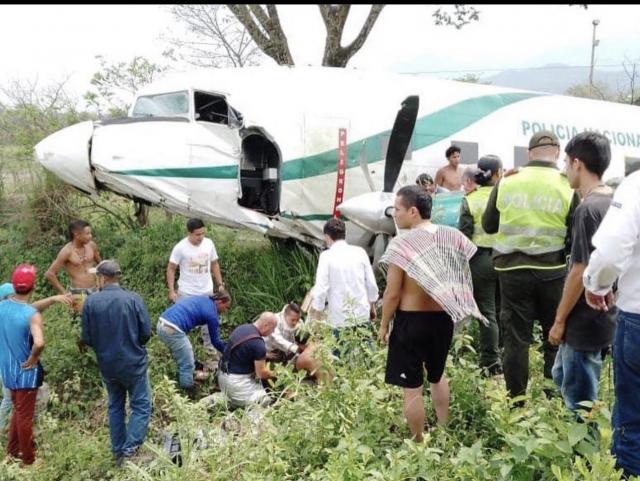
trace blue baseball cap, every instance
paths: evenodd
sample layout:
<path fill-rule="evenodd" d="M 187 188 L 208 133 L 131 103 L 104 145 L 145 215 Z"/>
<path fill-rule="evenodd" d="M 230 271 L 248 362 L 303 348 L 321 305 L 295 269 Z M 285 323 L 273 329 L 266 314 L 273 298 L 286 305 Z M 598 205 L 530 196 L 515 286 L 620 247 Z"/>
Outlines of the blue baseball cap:
<path fill-rule="evenodd" d="M 5 283 L 1 285 L 0 286 L 0 300 L 2 300 L 16 293 L 13 286 L 11 283 Z"/>

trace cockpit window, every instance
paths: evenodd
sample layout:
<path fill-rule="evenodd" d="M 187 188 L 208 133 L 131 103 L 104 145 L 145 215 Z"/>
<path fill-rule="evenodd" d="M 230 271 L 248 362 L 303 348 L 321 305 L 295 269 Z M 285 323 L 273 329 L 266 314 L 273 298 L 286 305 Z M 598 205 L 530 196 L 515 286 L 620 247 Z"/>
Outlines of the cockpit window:
<path fill-rule="evenodd" d="M 196 120 L 201 121 L 219 124 L 228 125 L 232 127 L 241 127 L 243 122 L 241 113 L 237 111 L 228 104 L 224 96 L 198 91 L 194 91 L 194 111 Z"/>
<path fill-rule="evenodd" d="M 138 97 L 132 113 L 132 117 L 161 117 L 184 116 L 188 116 L 189 112 L 189 97 L 185 90 L 180 92 L 176 92 L 152 95 Z"/>

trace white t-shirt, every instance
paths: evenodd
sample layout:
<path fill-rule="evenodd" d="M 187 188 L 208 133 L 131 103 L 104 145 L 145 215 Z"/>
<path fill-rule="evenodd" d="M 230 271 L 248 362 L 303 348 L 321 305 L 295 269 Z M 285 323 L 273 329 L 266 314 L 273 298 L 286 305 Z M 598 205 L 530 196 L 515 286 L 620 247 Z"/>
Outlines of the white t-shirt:
<path fill-rule="evenodd" d="M 200 245 L 194 246 L 187 237 L 180 241 L 173 249 L 170 256 L 170 262 L 179 266 L 178 292 L 182 294 L 193 295 L 212 295 L 214 286 L 211 274 L 211 263 L 217 260 L 218 256 L 213 241 L 208 238 L 204 238 Z"/>

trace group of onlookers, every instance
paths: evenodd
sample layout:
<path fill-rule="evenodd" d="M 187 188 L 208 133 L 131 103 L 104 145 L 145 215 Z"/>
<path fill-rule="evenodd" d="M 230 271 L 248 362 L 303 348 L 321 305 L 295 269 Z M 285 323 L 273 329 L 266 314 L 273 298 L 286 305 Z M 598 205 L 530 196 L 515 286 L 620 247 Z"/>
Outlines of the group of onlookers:
<path fill-rule="evenodd" d="M 468 318 L 478 319 L 479 365 L 484 376 L 504 375 L 506 387 L 515 404 L 523 404 L 529 377 L 529 347 L 533 343 L 534 321 L 542 324 L 545 378 L 554 379 L 567 407 L 578 416 L 597 400 L 601 366 L 612 344 L 616 399 L 613 414 L 613 453 L 626 474 L 640 474 L 640 298 L 640 171 L 627 176 L 614 194 L 601 180 L 612 158 L 608 139 L 599 133 L 585 132 L 577 135 L 565 145 L 565 169 L 559 169 L 560 143 L 555 133 L 543 130 L 530 137 L 528 165 L 505 173 L 499 156 L 486 155 L 467 171 L 459 170 L 460 148 L 448 148 L 449 165 L 439 171 L 435 182 L 426 174 L 419 177 L 415 186 L 402 187 L 396 194 L 392 214 L 398 230 L 380 261 L 387 275 L 378 338 L 388 346 L 385 382 L 404 388 L 404 413 L 414 441 L 422 440 L 425 421 L 423 390 L 425 368 L 438 423 L 447 423 L 450 392 L 444 371 L 455 325 Z M 142 298 L 120 286 L 121 268 L 115 260 L 103 260 L 86 221 L 71 223 L 69 240 L 45 275 L 60 295 L 29 305 L 36 278 L 34 266 L 18 265 L 7 288 L 8 299 L 0 303 L 0 368 L 5 390 L 3 405 L 10 398 L 14 406 L 7 451 L 27 465 L 34 461 L 32 422 L 36 392 L 43 379 L 39 359 L 44 346 L 41 311 L 55 302 L 72 304 L 82 319 L 81 345 L 93 348 L 109 398 L 109 422 L 113 456 L 118 464 L 135 455 L 145 437 L 152 410 L 145 345 L 151 337 L 150 318 Z M 188 220 L 188 235 L 172 249 L 166 272 L 169 299 L 174 303 L 159 316 L 156 332 L 176 362 L 179 387 L 193 399 L 199 374 L 188 333 L 200 326 L 207 353 L 219 358 L 218 385 L 231 406 L 271 402 L 266 382 L 274 376 L 268 362 L 284 361 L 320 380 L 331 380 L 331 371 L 314 356 L 318 343 L 300 337 L 302 309 L 290 302 L 279 313 L 263 312 L 252 322 L 236 327 L 225 342 L 220 335 L 220 315 L 230 308 L 232 300 L 223 283 L 217 252 L 200 219 Z M 370 260 L 362 248 L 347 244 L 345 222 L 333 217 L 324 224 L 325 251 L 320 254 L 308 317 L 329 323 L 338 346 L 333 355 L 342 356 L 340 342 L 350 332 L 358 332 L 369 345 L 379 292 Z M 458 229 L 431 223 L 432 197 L 438 195 L 435 186 L 467 193 L 461 205 Z M 56 277 L 61 268 L 67 271 L 72 285 L 66 290 Z M 125 404 L 128 395 L 131 413 L 127 423 Z M 617 281 L 617 309 L 613 304 Z"/>

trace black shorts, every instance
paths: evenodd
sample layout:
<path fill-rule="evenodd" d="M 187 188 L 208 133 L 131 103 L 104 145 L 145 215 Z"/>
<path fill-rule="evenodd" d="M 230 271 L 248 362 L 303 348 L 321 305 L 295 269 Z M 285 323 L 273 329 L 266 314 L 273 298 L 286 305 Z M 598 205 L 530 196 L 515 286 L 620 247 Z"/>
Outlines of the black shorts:
<path fill-rule="evenodd" d="M 416 388 L 422 386 L 424 381 L 423 372 L 423 365 L 427 371 L 427 378 L 430 383 L 436 383 L 440 381 L 444 372 L 448 352 L 451 344 L 453 333 L 453 323 L 449 315 L 443 311 L 396 311 L 392 330 L 390 335 L 385 379 L 385 383 L 407 388 Z"/>

